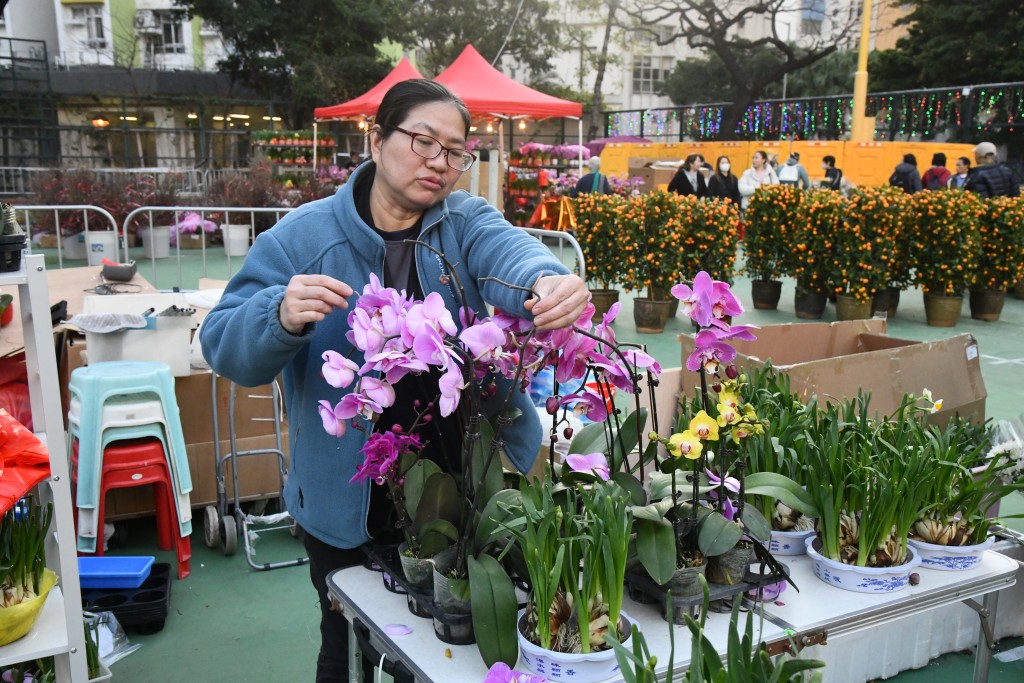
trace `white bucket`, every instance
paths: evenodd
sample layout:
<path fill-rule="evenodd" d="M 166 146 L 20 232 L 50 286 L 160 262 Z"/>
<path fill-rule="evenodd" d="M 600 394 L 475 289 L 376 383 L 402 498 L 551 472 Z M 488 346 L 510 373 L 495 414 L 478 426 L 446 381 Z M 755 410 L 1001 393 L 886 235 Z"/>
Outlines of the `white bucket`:
<path fill-rule="evenodd" d="M 89 231 L 86 241 L 87 260 L 89 266 L 101 266 L 103 258 L 107 258 L 113 261 L 118 261 L 117 244 L 117 233 L 113 231 Z"/>
<path fill-rule="evenodd" d="M 170 226 L 158 226 L 148 227 L 143 228 L 141 232 L 143 240 L 143 253 L 146 258 L 157 259 L 168 258 L 170 254 Z"/>
<path fill-rule="evenodd" d="M 81 260 L 86 258 L 86 253 L 84 233 L 76 233 L 63 238 L 62 245 L 64 258 L 76 260 Z"/>
<path fill-rule="evenodd" d="M 238 225 L 222 224 L 221 228 L 223 239 L 224 251 L 227 256 L 244 256 L 248 253 L 250 244 L 249 239 L 251 225 Z"/>

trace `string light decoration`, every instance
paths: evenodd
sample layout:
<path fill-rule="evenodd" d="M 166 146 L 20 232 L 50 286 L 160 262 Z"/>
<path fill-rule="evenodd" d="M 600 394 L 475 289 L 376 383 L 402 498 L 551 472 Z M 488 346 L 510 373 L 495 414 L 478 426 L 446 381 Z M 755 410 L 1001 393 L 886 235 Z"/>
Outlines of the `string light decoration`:
<path fill-rule="evenodd" d="M 1006 130 L 1013 133 L 1024 119 L 1024 83 L 871 94 L 866 101 L 866 115 L 876 117 L 876 135 L 890 139 L 916 137 L 928 139 L 944 133 L 950 134 L 952 139 L 962 138 L 966 123 L 974 137 Z M 734 132 L 737 139 L 840 139 L 849 132 L 852 119 L 852 96 L 760 101 L 748 107 Z M 701 104 L 664 109 L 630 110 L 607 114 L 609 135 L 628 135 L 649 137 L 653 139 L 672 137 L 678 132 L 679 139 L 707 140 L 721 138 L 723 105 Z"/>

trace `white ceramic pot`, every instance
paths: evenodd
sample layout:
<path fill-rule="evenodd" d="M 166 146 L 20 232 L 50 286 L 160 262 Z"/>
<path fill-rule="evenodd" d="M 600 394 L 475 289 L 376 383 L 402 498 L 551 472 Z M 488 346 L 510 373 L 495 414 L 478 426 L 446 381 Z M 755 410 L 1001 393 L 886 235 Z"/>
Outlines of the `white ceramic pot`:
<path fill-rule="evenodd" d="M 806 539 L 815 534 L 813 529 L 799 531 L 782 531 L 772 530 L 769 545 L 769 550 L 773 556 L 794 556 L 806 554 Z"/>
<path fill-rule="evenodd" d="M 989 537 L 981 544 L 966 546 L 949 546 L 932 544 L 912 539 L 907 542 L 917 552 L 921 559 L 921 566 L 929 569 L 949 571 L 960 571 L 972 569 L 980 563 L 983 555 L 994 543 L 994 537 Z"/>
<path fill-rule="evenodd" d="M 901 590 L 908 586 L 910 574 L 922 561 L 912 546 L 907 548 L 909 559 L 904 564 L 893 567 L 861 567 L 850 565 L 824 557 L 813 546 L 817 539 L 813 536 L 806 539 L 806 553 L 813 561 L 815 575 L 821 580 L 835 587 L 850 591 L 865 593 L 889 593 Z"/>
<path fill-rule="evenodd" d="M 238 225 L 222 224 L 221 228 L 223 239 L 224 251 L 227 256 L 243 256 L 247 255 L 250 244 L 250 237 L 251 225 Z"/>
<path fill-rule="evenodd" d="M 556 652 L 542 648 L 529 641 L 523 634 L 521 626 L 525 619 L 525 609 L 521 609 L 518 616 L 517 631 L 521 658 L 526 668 L 536 674 L 545 676 L 547 680 L 559 683 L 594 683 L 610 678 L 618 672 L 619 668 L 614 649 L 610 648 L 602 651 L 585 654 L 573 654 Z M 621 614 L 623 625 L 623 632 L 629 634 L 624 643 L 628 648 L 631 641 L 631 620 L 623 610 Z"/>
<path fill-rule="evenodd" d="M 170 254 L 170 226 L 156 226 L 150 227 L 146 226 L 141 229 L 141 233 L 143 242 L 143 253 L 145 258 L 156 259 L 168 258 Z"/>

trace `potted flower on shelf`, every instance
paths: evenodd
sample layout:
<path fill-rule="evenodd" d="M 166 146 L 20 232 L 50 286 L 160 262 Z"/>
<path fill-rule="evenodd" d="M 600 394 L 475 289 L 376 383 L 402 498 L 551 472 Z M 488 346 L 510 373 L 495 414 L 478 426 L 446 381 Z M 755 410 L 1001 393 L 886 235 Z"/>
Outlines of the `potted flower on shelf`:
<path fill-rule="evenodd" d="M 755 309 L 775 310 L 778 306 L 787 256 L 793 243 L 789 235 L 795 231 L 801 217 L 801 205 L 807 195 L 792 185 L 772 185 L 758 188 L 751 199 L 745 215 L 743 244 L 744 262 L 743 271 L 751 280 L 752 303 Z"/>
<path fill-rule="evenodd" d="M 999 320 L 1007 291 L 1016 283 L 1024 280 L 1024 227 L 1024 201 L 1020 198 L 998 197 L 985 200 L 984 211 L 979 222 L 979 233 L 980 245 L 976 267 L 969 282 L 970 292 L 969 301 L 972 318 L 987 321 Z"/>
<path fill-rule="evenodd" d="M 968 286 L 978 258 L 980 221 L 985 209 L 983 201 L 971 192 L 917 192 L 907 201 L 910 239 L 915 271 L 915 280 L 923 290 L 927 323 L 932 326 L 949 327 L 955 325 L 959 317 L 964 289 Z"/>
<path fill-rule="evenodd" d="M 45 566 L 45 553 L 44 544 L 53 514 L 52 502 L 42 507 L 34 496 L 30 496 L 5 512 L 0 520 L 0 606 L 0 646 L 14 642 L 29 633 L 39 616 L 49 592 L 57 582 L 57 575 Z"/>

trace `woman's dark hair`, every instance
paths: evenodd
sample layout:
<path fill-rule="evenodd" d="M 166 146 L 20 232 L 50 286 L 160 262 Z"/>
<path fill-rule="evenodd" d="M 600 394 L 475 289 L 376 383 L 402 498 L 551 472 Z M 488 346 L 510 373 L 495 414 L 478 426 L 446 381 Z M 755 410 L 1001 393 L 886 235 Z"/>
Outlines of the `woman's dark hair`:
<path fill-rule="evenodd" d="M 931 162 L 933 166 L 945 166 L 947 162 L 947 158 L 945 154 L 941 152 L 933 154 L 932 160 Z"/>
<path fill-rule="evenodd" d="M 834 166 L 836 161 L 835 157 L 832 155 L 827 155 L 823 157 L 823 162 L 829 165 L 830 166 Z"/>
<path fill-rule="evenodd" d="M 753 155 L 754 156 L 760 155 L 762 159 L 764 159 L 766 163 L 768 160 L 768 156 L 766 152 L 762 150 L 756 150 Z"/>
<path fill-rule="evenodd" d="M 693 153 L 687 156 L 684 161 L 682 168 L 687 171 L 690 171 L 694 169 L 694 163 L 700 158 L 698 154 Z"/>
<path fill-rule="evenodd" d="M 721 173 L 720 166 L 723 160 L 730 163 L 731 167 L 731 162 L 728 156 L 723 155 L 718 157 L 715 167 L 715 171 Z M 731 173 L 731 168 L 730 171 Z"/>
<path fill-rule="evenodd" d="M 960 161 L 965 167 L 969 169 L 971 166 L 971 160 L 966 157 L 962 156 L 958 157 L 958 161 Z"/>
<path fill-rule="evenodd" d="M 457 108 L 464 122 L 464 135 L 468 136 L 471 123 L 470 115 L 467 107 L 461 99 L 442 84 L 426 79 L 410 79 L 398 83 L 389 89 L 382 100 L 373 123 L 380 127 L 380 135 L 384 138 L 389 137 L 395 126 L 400 126 L 405 120 L 411 110 L 421 105 L 439 102 L 452 104 Z"/>
<path fill-rule="evenodd" d="M 908 154 L 903 154 L 903 163 L 907 163 L 916 166 L 917 164 L 916 158 L 914 154 Z"/>

